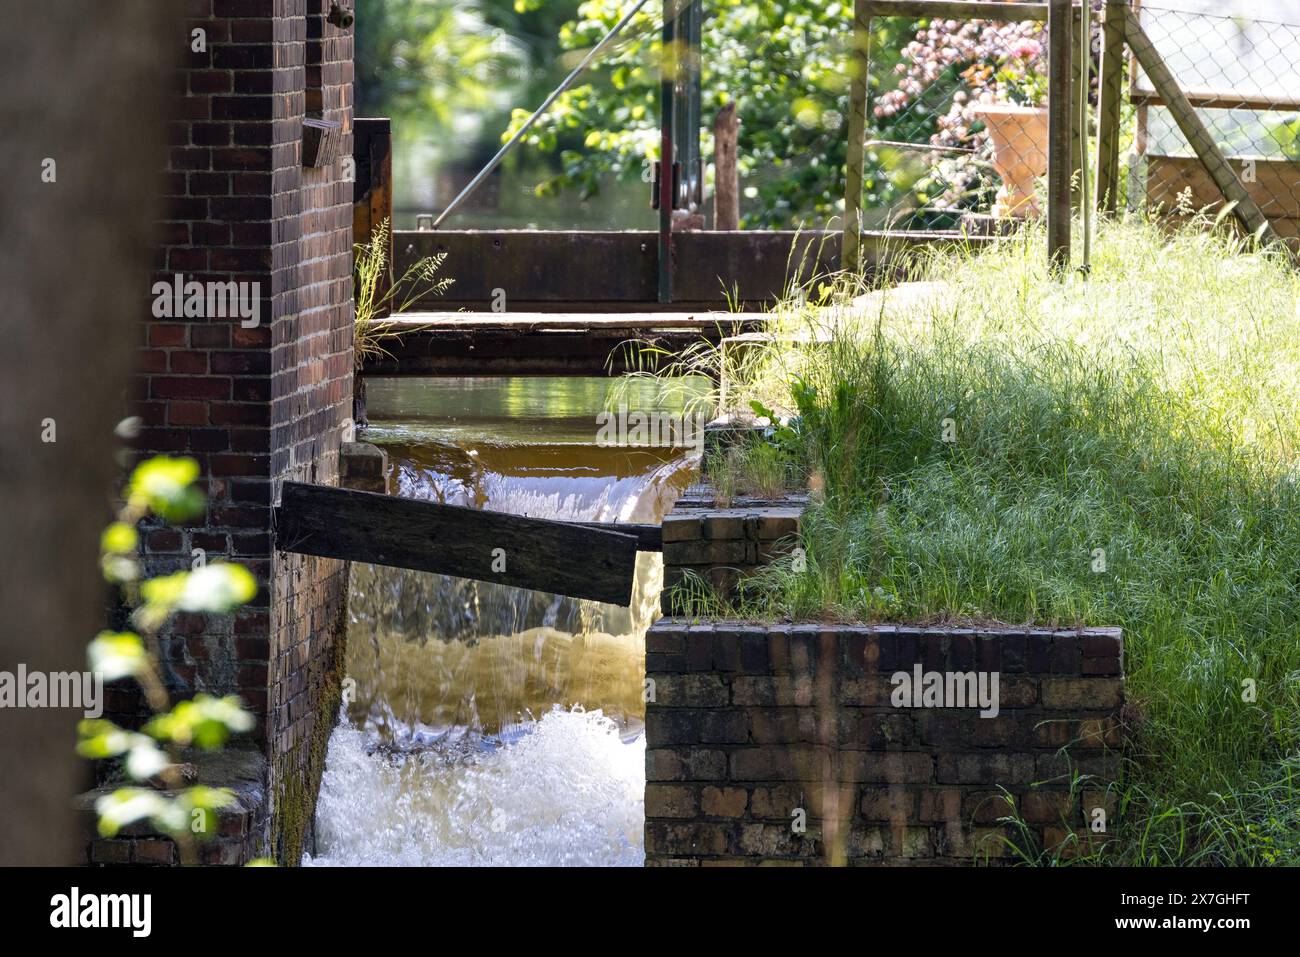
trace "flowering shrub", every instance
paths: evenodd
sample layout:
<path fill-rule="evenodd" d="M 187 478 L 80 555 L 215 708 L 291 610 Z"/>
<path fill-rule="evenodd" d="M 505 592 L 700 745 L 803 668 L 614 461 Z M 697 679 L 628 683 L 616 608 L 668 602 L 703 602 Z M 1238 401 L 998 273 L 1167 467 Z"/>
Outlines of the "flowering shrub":
<path fill-rule="evenodd" d="M 1045 26 L 1038 22 L 964 21 L 934 19 L 923 25 L 903 49 L 901 61 L 895 66 L 896 86 L 874 98 L 873 115 L 877 126 L 913 114 L 935 113 L 933 130 L 923 139 L 925 129 L 915 129 L 914 142 L 926 141 L 938 150 L 923 154 L 928 170 L 912 187 L 922 205 L 938 209 L 971 207 L 996 186 L 996 177 L 971 154 L 980 154 L 988 137 L 974 111 L 978 103 L 1003 102 L 1040 106 L 1046 99 Z M 951 90 L 946 113 L 933 110 L 930 104 L 947 98 Z M 973 151 L 964 153 L 944 152 L 940 150 Z"/>

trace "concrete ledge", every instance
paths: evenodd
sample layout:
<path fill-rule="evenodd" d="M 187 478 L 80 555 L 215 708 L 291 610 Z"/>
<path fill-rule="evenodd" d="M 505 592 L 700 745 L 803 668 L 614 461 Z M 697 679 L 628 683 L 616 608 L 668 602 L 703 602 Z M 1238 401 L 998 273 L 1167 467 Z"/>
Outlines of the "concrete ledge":
<path fill-rule="evenodd" d="M 261 753 L 244 749 L 229 749 L 213 754 L 192 756 L 193 783 L 232 789 L 236 803 L 217 812 L 217 831 L 207 839 L 197 842 L 199 864 L 207 865 L 242 866 L 259 857 L 269 855 L 269 810 L 266 798 L 267 761 Z M 180 863 L 177 846 L 172 839 L 152 828 L 148 822 L 140 822 L 123 829 L 110 839 L 100 836 L 96 829 L 95 801 L 122 787 L 139 785 L 123 781 L 106 784 L 77 796 L 75 805 L 82 819 L 87 838 L 85 863 L 93 866 L 132 865 L 174 866 Z"/>
<path fill-rule="evenodd" d="M 386 452 L 372 444 L 361 442 L 346 442 L 341 444 L 340 455 L 340 486 L 348 489 L 384 493 L 388 493 L 388 461 Z"/>

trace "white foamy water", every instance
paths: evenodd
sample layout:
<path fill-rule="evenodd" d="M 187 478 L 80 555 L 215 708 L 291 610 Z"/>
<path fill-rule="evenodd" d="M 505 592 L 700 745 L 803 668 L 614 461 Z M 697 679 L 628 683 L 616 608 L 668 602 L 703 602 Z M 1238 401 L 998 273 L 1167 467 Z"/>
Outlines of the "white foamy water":
<path fill-rule="evenodd" d="M 315 846 L 303 864 L 325 866 L 641 866 L 643 859 L 645 738 L 635 730 L 643 717 L 644 633 L 658 613 L 662 569 L 658 554 L 638 556 L 631 606 L 622 608 L 483 582 L 366 565 L 352 567 L 347 671 L 353 691 L 347 713 L 331 736 L 317 809 Z M 594 446 L 593 418 L 610 386 L 608 381 L 463 380 L 456 383 L 378 380 L 373 385 L 370 439 L 385 445 L 390 457 L 394 491 L 401 496 L 557 520 L 657 522 L 692 478 L 693 464 L 682 450 L 611 449 Z"/>
<path fill-rule="evenodd" d="M 305 866 L 640 866 L 643 862 L 644 736 L 624 743 L 614 722 L 597 713 L 555 709 L 506 745 L 462 755 L 455 747 L 395 753 L 372 749 L 373 739 L 362 730 L 341 725 L 332 735 L 317 811 L 319 856 L 304 858 Z"/>

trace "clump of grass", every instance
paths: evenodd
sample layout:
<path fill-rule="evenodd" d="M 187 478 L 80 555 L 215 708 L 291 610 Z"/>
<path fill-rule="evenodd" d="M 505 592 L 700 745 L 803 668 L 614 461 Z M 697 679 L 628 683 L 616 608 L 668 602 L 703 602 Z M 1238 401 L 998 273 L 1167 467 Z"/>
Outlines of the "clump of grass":
<path fill-rule="evenodd" d="M 747 585 L 748 612 L 796 617 L 927 618 L 950 616 L 1123 627 L 1132 719 L 1117 837 L 1096 860 L 1150 864 L 1300 864 L 1300 827 L 1295 786 L 1300 750 L 1300 497 L 1296 422 L 1300 421 L 1300 280 L 1284 254 L 1252 248 L 1202 223 L 1173 232 L 1131 220 L 1099 226 L 1090 280 L 1050 276 L 1037 230 L 983 252 L 936 254 L 917 276 L 949 283 L 947 293 L 919 307 L 854 315 L 851 309 L 807 310 L 809 325 L 832 323 L 815 344 L 770 361 L 787 392 L 772 399 L 798 408 L 810 456 L 825 491 L 805 519 L 806 568 L 780 563 Z"/>
<path fill-rule="evenodd" d="M 389 355 L 382 345 L 383 340 L 397 336 L 408 326 L 390 319 L 393 315 L 407 312 L 420 298 L 443 295 L 455 281 L 437 275 L 445 261 L 446 254 L 424 257 L 409 266 L 400 278 L 392 281 L 389 264 L 390 222 L 387 217 L 374 227 L 369 243 L 357 244 L 354 248 L 354 291 L 355 311 L 354 334 L 354 364 L 359 372 L 367 361 Z"/>
<path fill-rule="evenodd" d="M 704 472 L 714 491 L 714 501 L 717 506 L 725 508 L 732 504 L 740 489 L 740 464 L 738 460 L 739 449 L 733 447 L 723 451 L 714 450 L 705 457 Z"/>
<path fill-rule="evenodd" d="M 711 451 L 704 462 L 704 472 L 715 493 L 715 502 L 719 507 L 728 508 L 738 497 L 745 496 L 766 500 L 780 499 L 792 490 L 797 466 L 780 449 L 767 441 L 753 440 L 730 445 L 726 449 Z"/>

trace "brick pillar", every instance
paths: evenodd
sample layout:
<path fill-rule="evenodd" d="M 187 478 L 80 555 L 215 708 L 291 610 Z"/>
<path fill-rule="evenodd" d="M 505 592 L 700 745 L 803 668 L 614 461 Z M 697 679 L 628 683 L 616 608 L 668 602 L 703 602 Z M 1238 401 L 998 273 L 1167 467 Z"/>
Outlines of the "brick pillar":
<path fill-rule="evenodd" d="M 238 693 L 259 718 L 253 742 L 268 754 L 273 850 L 289 863 L 297 862 L 313 808 L 328 733 L 337 712 L 347 580 L 345 564 L 275 552 L 271 514 L 283 478 L 334 485 L 352 394 L 351 183 L 343 181 L 344 160 L 316 169 L 302 167 L 302 123 L 307 111 L 309 71 L 321 118 L 342 124 L 342 157 L 351 155 L 353 33 L 325 22 L 326 0 L 185 0 L 190 21 L 177 41 L 190 50 L 200 29 L 205 49 L 191 51 L 175 82 L 178 120 L 170 125 L 166 212 L 151 282 L 257 283 L 258 323 L 239 316 L 157 316 L 151 306 L 129 410 L 144 421 L 137 445 L 142 453 L 184 454 L 198 459 L 210 502 L 204 519 L 184 529 L 150 527 L 143 537 L 146 569 L 152 574 L 189 566 L 200 548 L 207 560 L 228 559 L 248 565 L 261 584 L 256 599 L 232 617 L 178 616 L 162 643 L 164 666 L 177 697 L 200 691 Z M 119 692 L 109 703 L 119 715 L 139 707 L 128 693 Z"/>

